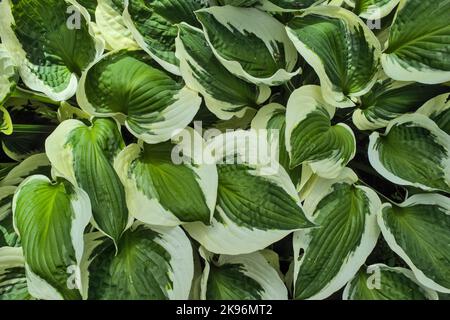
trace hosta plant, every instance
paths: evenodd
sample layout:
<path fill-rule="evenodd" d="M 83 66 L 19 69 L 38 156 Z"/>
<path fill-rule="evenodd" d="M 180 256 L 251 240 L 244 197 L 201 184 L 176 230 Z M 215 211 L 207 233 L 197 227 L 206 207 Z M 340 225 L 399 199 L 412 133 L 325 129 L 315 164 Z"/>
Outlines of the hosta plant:
<path fill-rule="evenodd" d="M 264 299 L 425 300 L 448 299 L 450 288 L 450 0 L 222 0 L 0 0 L 0 141 L 0 299 L 221 299 L 254 300 Z"/>

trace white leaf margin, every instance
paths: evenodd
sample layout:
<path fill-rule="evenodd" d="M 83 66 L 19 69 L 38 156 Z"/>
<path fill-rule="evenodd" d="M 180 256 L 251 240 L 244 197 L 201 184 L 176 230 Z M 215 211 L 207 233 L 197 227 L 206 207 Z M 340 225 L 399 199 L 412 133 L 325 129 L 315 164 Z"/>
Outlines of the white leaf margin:
<path fill-rule="evenodd" d="M 79 270 L 84 249 L 84 230 L 91 220 L 92 214 L 90 199 L 86 193 L 80 188 L 73 186 L 74 193 L 70 195 L 71 199 L 71 205 L 73 213 L 70 235 L 75 254 L 76 264 L 75 281 L 81 293 L 83 293 L 81 278 Z M 52 300 L 63 300 L 62 295 L 52 286 L 39 276 L 35 274 L 29 265 L 25 263 L 26 274 L 29 293 L 37 299 Z M 18 186 L 13 198 L 12 206 L 13 216 L 13 225 L 16 233 L 20 236 L 15 217 L 16 213 L 16 207 L 17 201 L 21 194 L 23 187 L 36 181 L 40 181 L 52 184 L 51 180 L 43 175 L 34 175 L 26 179 Z"/>
<path fill-rule="evenodd" d="M 345 260 L 340 269 L 333 279 L 324 286 L 321 291 L 310 297 L 306 300 L 316 300 L 325 299 L 346 285 L 348 281 L 352 279 L 359 270 L 375 247 L 379 237 L 380 230 L 377 224 L 377 219 L 376 214 L 381 206 L 381 202 L 377 194 L 369 188 L 357 185 L 357 188 L 365 193 L 369 201 L 369 213 L 366 217 L 365 227 L 359 246 L 353 251 L 348 253 L 347 259 Z M 359 179 L 351 169 L 346 168 L 337 179 L 318 179 L 315 183 L 309 197 L 305 200 L 304 207 L 307 212 L 312 215 L 320 201 L 325 197 L 332 193 L 334 184 L 338 183 L 355 184 Z M 299 271 L 304 259 L 304 256 L 299 260 L 301 249 L 307 250 L 311 239 L 310 231 L 306 230 L 301 230 L 294 233 L 293 243 L 294 253 L 294 293 Z"/>
<path fill-rule="evenodd" d="M 43 93 L 53 100 L 58 101 L 64 101 L 69 99 L 76 93 L 78 82 L 78 78 L 73 72 L 66 88 L 59 92 L 55 91 L 41 80 L 29 69 L 36 67 L 27 61 L 27 54 L 12 30 L 11 26 L 14 25 L 14 18 L 11 11 L 11 0 L 3 0 L 0 4 L 0 16 L 2 16 L 0 23 L 1 37 L 4 44 L 14 57 L 15 63 L 18 66 L 20 75 L 25 84 L 31 89 Z M 95 43 L 96 53 L 94 61 L 98 59 L 104 52 L 104 41 L 98 37 L 93 29 L 90 16 L 86 9 L 79 4 L 76 0 L 64 0 L 68 4 L 73 6 L 82 16 L 88 26 L 88 31 Z"/>
<path fill-rule="evenodd" d="M 288 300 L 288 294 L 287 289 L 277 271 L 270 264 L 261 252 L 256 252 L 252 253 L 239 255 L 220 255 L 217 261 L 218 267 L 228 264 L 239 264 L 243 266 L 242 274 L 256 281 L 263 288 L 263 292 L 261 292 L 261 300 Z M 206 300 L 207 284 L 210 272 L 210 266 L 212 254 L 208 252 L 202 247 L 199 248 L 200 256 L 204 259 L 205 265 L 201 279 L 201 289 L 200 296 L 201 300 Z"/>
<path fill-rule="evenodd" d="M 156 198 L 150 199 L 138 188 L 134 179 L 129 176 L 130 164 L 139 158 L 143 145 L 142 140 L 137 144 L 131 144 L 121 151 L 114 160 L 114 167 L 125 188 L 127 204 L 130 214 L 138 220 L 150 225 L 163 226 L 177 226 L 184 223 L 171 212 L 162 206 Z M 205 199 L 205 203 L 210 210 L 210 221 L 214 213 L 217 195 L 218 181 L 218 176 L 215 164 L 207 160 L 213 156 L 207 154 L 208 150 L 205 142 L 198 132 L 188 127 L 172 138 L 172 141 L 179 141 L 176 145 L 183 154 L 183 165 L 187 167 L 195 173 L 197 177 L 196 181 L 203 192 Z M 195 146 L 200 146 L 201 150 L 195 149 Z"/>
<path fill-rule="evenodd" d="M 413 114 L 406 114 L 397 118 L 389 123 L 384 134 L 384 136 L 388 135 L 391 129 L 395 126 L 400 126 L 411 122 L 414 126 L 418 126 L 428 130 L 433 134 L 436 141 L 447 150 L 447 157 L 443 159 L 440 165 L 444 170 L 445 180 L 450 187 L 450 139 L 448 135 L 438 127 L 434 121 L 423 115 L 418 113 Z M 426 186 L 420 183 L 405 180 L 397 176 L 386 168 L 383 165 L 380 160 L 379 153 L 376 148 L 377 143 L 381 135 L 377 132 L 373 132 L 370 136 L 368 156 L 369 161 L 374 169 L 385 178 L 395 184 L 406 186 L 413 186 L 428 191 L 433 191 L 437 189 Z"/>
<path fill-rule="evenodd" d="M 398 244 L 388 226 L 383 219 L 383 210 L 393 206 L 390 204 L 385 202 L 377 214 L 377 221 L 382 233 L 383 237 L 386 241 L 391 249 L 393 251 L 402 258 L 411 269 L 416 279 L 425 286 L 436 291 L 449 294 L 450 292 L 450 288 L 446 288 L 440 285 L 425 275 L 423 271 L 416 267 L 402 247 Z M 438 194 L 417 194 L 412 196 L 397 206 L 404 207 L 413 206 L 417 204 L 434 205 L 438 205 L 446 210 L 446 215 L 450 215 L 450 198 Z"/>
<path fill-rule="evenodd" d="M 287 34 L 299 52 L 314 69 L 319 77 L 324 99 L 329 103 L 338 108 L 346 108 L 355 106 L 355 98 L 359 97 L 369 92 L 378 79 L 378 73 L 375 73 L 364 89 L 353 93 L 347 98 L 342 91 L 335 91 L 335 87 L 326 73 L 325 68 L 319 56 L 302 42 L 298 38 L 293 30 L 286 26 Z M 298 17 L 303 17 L 307 15 L 314 14 L 343 20 L 351 28 L 361 27 L 363 29 L 367 42 L 375 48 L 375 59 L 378 60 L 381 55 L 381 44 L 374 34 L 362 20 L 355 14 L 343 8 L 332 6 L 319 6 L 306 9 Z"/>
<path fill-rule="evenodd" d="M 419 286 L 419 288 L 424 295 L 430 300 L 439 300 L 438 294 L 435 291 L 424 286 L 416 279 L 412 271 L 408 269 L 400 267 L 390 267 L 384 264 L 376 264 L 368 266 L 366 270 L 367 274 L 382 274 L 383 270 L 397 273 L 401 274 Z M 353 300 L 353 296 L 351 295 L 352 289 L 351 283 L 353 279 L 348 282 L 343 292 L 342 300 Z"/>
<path fill-rule="evenodd" d="M 294 70 L 298 58 L 298 54 L 288 37 L 283 25 L 274 18 L 263 12 L 254 8 L 237 8 L 230 6 L 223 6 L 219 7 L 212 7 L 199 10 L 195 13 L 206 12 L 211 15 L 220 23 L 229 29 L 229 25 L 234 26 L 240 34 L 245 31 L 251 32 L 263 41 L 270 52 L 270 41 L 276 40 L 283 42 L 285 48 L 286 62 L 286 69 L 280 69 L 271 76 L 266 78 L 261 78 L 255 77 L 246 72 L 238 61 L 234 61 L 223 58 L 218 50 L 211 43 L 208 33 L 204 27 L 204 34 L 216 58 L 233 74 L 249 82 L 259 85 L 267 85 L 269 86 L 278 85 L 289 80 L 296 75 L 300 73 L 301 68 Z"/>

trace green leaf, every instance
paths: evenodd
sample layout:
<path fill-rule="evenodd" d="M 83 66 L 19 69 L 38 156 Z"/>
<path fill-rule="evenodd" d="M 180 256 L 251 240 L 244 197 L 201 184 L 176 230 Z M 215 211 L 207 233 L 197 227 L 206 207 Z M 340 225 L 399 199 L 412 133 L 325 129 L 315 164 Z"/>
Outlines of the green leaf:
<path fill-rule="evenodd" d="M 378 222 L 384 237 L 390 248 L 406 262 L 413 272 L 418 281 L 427 287 L 443 293 L 450 293 L 450 246 L 450 198 L 437 194 L 419 194 L 411 197 L 401 204 L 397 205 L 389 204 L 384 204 L 378 215 Z"/>
<path fill-rule="evenodd" d="M 313 225 L 303 211 L 295 188 L 288 175 L 281 165 L 270 157 L 266 158 L 254 159 L 248 158 L 259 153 L 257 148 L 261 148 L 265 140 L 252 136 L 250 131 L 237 131 L 216 137 L 209 144 L 209 148 L 214 157 L 217 164 L 219 183 L 217 202 L 216 208 L 211 225 L 208 226 L 200 222 L 189 223 L 184 226 L 188 233 L 204 247 L 211 252 L 222 254 L 242 254 L 249 253 L 262 249 L 286 236 L 295 230 L 312 227 Z"/>
<path fill-rule="evenodd" d="M 319 86 L 304 86 L 293 92 L 288 101 L 286 116 L 286 149 L 289 153 L 290 157 L 290 167 L 294 168 L 302 164 L 306 164 L 310 166 L 313 172 L 320 176 L 333 179 L 337 177 L 345 166 L 354 158 L 356 151 L 356 142 L 354 134 L 350 127 L 345 124 L 340 123 L 333 126 L 330 122 L 334 115 L 335 108 L 324 101 Z"/>
<path fill-rule="evenodd" d="M 14 225 L 20 237 L 26 262 L 26 273 L 29 291 L 31 295 L 39 299 L 81 299 L 80 291 L 76 288 L 81 288 L 78 270 L 81 260 L 83 251 L 83 233 L 91 217 L 91 208 L 89 199 L 86 193 L 63 179 L 53 183 L 45 176 L 35 175 L 22 182 L 14 195 L 13 204 Z"/>
<path fill-rule="evenodd" d="M 0 44 L 0 107 L 5 100 L 9 97 L 15 88 L 17 83 L 19 79 L 18 75 L 18 71 L 14 60 L 10 53 L 3 44 Z"/>
<path fill-rule="evenodd" d="M 81 108 L 85 111 L 96 116 L 114 116 L 119 119 L 125 118 L 125 125 L 132 134 L 150 144 L 160 143 L 170 139 L 176 130 L 185 128 L 192 120 L 199 109 L 202 100 L 197 93 L 189 89 L 182 83 L 162 71 L 151 65 L 151 61 L 138 52 L 117 51 L 106 55 L 96 64 L 83 74 L 77 94 L 77 98 Z"/>
<path fill-rule="evenodd" d="M 205 36 L 217 59 L 233 74 L 249 82 L 259 85 L 278 85 L 287 81 L 297 74 L 298 70 L 294 71 L 298 56 L 294 46 L 290 41 L 282 24 L 266 13 L 253 8 L 238 8 L 230 6 L 216 7 L 218 6 L 196 11 L 197 18 L 202 24 Z"/>
<path fill-rule="evenodd" d="M 287 300 L 287 290 L 283 282 L 275 269 L 269 263 L 260 252 L 255 252 L 250 254 L 230 256 L 228 255 L 220 255 L 216 261 L 209 261 L 210 259 L 206 257 L 205 262 L 205 266 L 202 277 L 201 300 Z"/>
<path fill-rule="evenodd" d="M 28 291 L 25 273 L 25 266 L 23 254 L 21 248 L 2 247 L 0 250 L 0 300 L 27 300 L 32 299 Z"/>
<path fill-rule="evenodd" d="M 13 224 L 12 205 L 12 201 L 13 197 L 16 187 L 12 186 L 8 186 L 4 187 L 0 187 L 0 248 L 6 246 L 12 247 L 16 247 L 20 246 L 20 242 L 18 236 L 15 232 Z"/>
<path fill-rule="evenodd" d="M 77 0 L 77 2 L 85 8 L 88 12 L 89 13 L 92 20 L 95 21 L 95 12 L 98 5 L 98 0 Z"/>
<path fill-rule="evenodd" d="M 425 116 L 420 114 L 411 114 L 402 116 L 389 123 L 385 134 L 381 135 L 377 132 L 372 133 L 370 137 L 369 152 L 369 160 L 374 169 L 385 178 L 396 184 L 403 185 L 414 186 L 426 190 L 438 190 L 450 192 L 450 136 L 443 131 L 431 120 Z"/>
<path fill-rule="evenodd" d="M 435 122 L 439 127 L 441 129 L 449 135 L 450 135 L 450 93 L 446 93 L 438 96 L 426 102 L 417 112 L 418 113 L 423 114 L 427 116 Z"/>
<path fill-rule="evenodd" d="M 375 20 L 383 18 L 387 16 L 396 8 L 400 1 L 401 0 L 347 0 L 346 3 L 349 1 L 354 8 L 353 12 L 362 18 L 369 20 Z"/>
<path fill-rule="evenodd" d="M 6 135 L 11 135 L 13 131 L 13 126 L 10 114 L 9 113 L 1 104 L 0 107 L 0 132 Z"/>
<path fill-rule="evenodd" d="M 234 116 L 242 118 L 249 108 L 255 107 L 264 102 L 270 95 L 270 88 L 266 86 L 258 86 L 249 83 L 235 76 L 226 69 L 215 56 L 204 35 L 201 30 L 183 23 L 179 25 L 179 32 L 176 42 L 176 55 L 180 62 L 180 68 L 181 74 L 188 87 L 201 93 L 205 100 L 208 109 L 221 119 L 227 120 Z"/>
<path fill-rule="evenodd" d="M 319 179 L 315 184 L 311 193 L 307 198 L 304 205 L 306 211 L 312 214 L 313 220 L 319 228 L 295 232 L 294 237 L 294 299 L 324 299 L 340 289 L 356 274 L 376 245 L 379 234 L 376 218 L 376 214 L 382 204 L 374 190 L 353 184 L 359 179 L 350 169 L 346 169 L 339 178 L 332 180 Z M 304 252 L 301 256 L 300 251 Z"/>
<path fill-rule="evenodd" d="M 394 22 L 390 28 L 388 46 L 381 58 L 384 70 L 388 76 L 396 80 L 405 81 L 414 81 L 422 83 L 433 84 L 442 83 L 450 80 L 450 26 L 448 22 L 448 12 L 450 12 L 450 0 L 435 0 L 432 5 L 424 1 L 418 0 L 400 1 L 400 4 Z M 423 23 L 423 21 L 428 21 L 428 23 Z"/>
<path fill-rule="evenodd" d="M 25 124 L 14 124 L 12 134 L 7 136 L 3 136 L 1 140 L 3 150 L 7 156 L 16 161 L 21 161 L 33 155 L 38 154 L 44 151 L 44 141 L 56 127 L 53 125 Z"/>
<path fill-rule="evenodd" d="M 0 13 L 2 17 L 0 26 L 0 35 L 6 47 L 15 57 L 20 68 L 20 74 L 22 79 L 29 88 L 36 91 L 42 92 L 54 100 L 59 101 L 66 100 L 75 94 L 77 84 L 77 78 L 88 65 L 103 53 L 103 45 L 101 41 L 94 37 L 94 33 L 89 23 L 90 19 L 88 12 L 75 1 L 69 0 L 64 1 L 60 0 L 4 0 L 0 5 Z"/>
<path fill-rule="evenodd" d="M 131 31 L 137 43 L 154 59 L 165 69 L 173 74 L 180 75 L 179 62 L 175 55 L 175 41 L 178 31 L 177 24 L 184 22 L 192 26 L 200 26 L 195 17 L 194 11 L 198 10 L 207 6 L 207 1 L 201 0 L 156 0 L 151 1 L 139 0 L 125 0 L 124 22 Z"/>
<path fill-rule="evenodd" d="M 264 10 L 271 12 L 283 12 L 298 11 L 309 7 L 321 1 L 315 0 L 259 0 L 260 4 L 258 7 Z"/>
<path fill-rule="evenodd" d="M 449 89 L 443 86 L 432 86 L 415 83 L 393 81 L 389 79 L 378 81 L 369 93 L 361 97 L 361 101 L 359 106 L 353 114 L 353 123 L 361 130 L 373 130 L 386 127 L 390 121 L 406 113 L 414 112 L 430 99 L 441 93 L 448 91 Z"/>
<path fill-rule="evenodd" d="M 194 269 L 192 249 L 188 238 L 179 227 L 172 228 L 152 227 L 136 222 L 131 229 L 127 230 L 119 242 L 117 254 L 113 243 L 108 239 L 100 238 L 88 233 L 86 241 L 89 248 L 85 254 L 84 260 L 89 262 L 88 268 L 89 288 L 89 299 L 98 300 L 184 300 L 188 298 L 192 282 Z"/>
<path fill-rule="evenodd" d="M 398 267 L 391 267 L 381 264 L 375 264 L 361 269 L 352 281 L 348 283 L 344 291 L 343 296 L 343 300 L 433 300 L 438 300 L 438 296 L 436 292 L 421 285 L 410 270 Z"/>
<path fill-rule="evenodd" d="M 333 6 L 319 6 L 307 9 L 300 15 L 291 20 L 287 27 L 288 34 L 299 52 L 315 71 L 319 77 L 324 97 L 327 102 L 337 107 L 352 107 L 357 98 L 367 93 L 372 88 L 377 78 L 381 51 L 379 41 L 362 20 L 348 10 Z"/>
<path fill-rule="evenodd" d="M 186 130 L 177 138 L 182 138 L 181 143 L 167 142 L 155 145 L 141 144 L 131 144 L 120 153 L 115 162 L 115 167 L 125 187 L 127 203 L 131 215 L 143 222 L 154 225 L 175 226 L 185 222 L 201 221 L 209 225 L 216 203 L 218 178 L 215 164 L 204 163 L 202 154 L 190 149 L 196 143 L 204 144 L 200 135 L 193 130 Z"/>
<path fill-rule="evenodd" d="M 95 9 L 95 18 L 96 26 L 110 48 L 114 50 L 127 49 L 136 49 L 140 48 L 133 38 L 131 31 L 126 26 L 122 15 L 124 8 L 123 1 L 111 0 L 97 0 L 98 4 Z"/>
<path fill-rule="evenodd" d="M 260 1 L 258 0 L 217 0 L 220 5 L 229 5 L 237 7 L 250 7 L 258 3 Z"/>
<path fill-rule="evenodd" d="M 295 184 L 300 180 L 301 172 L 301 168 L 297 167 L 292 170 L 290 168 L 290 157 L 288 152 L 286 149 L 285 137 L 286 119 L 286 108 L 279 104 L 275 103 L 271 103 L 261 108 L 253 119 L 250 127 L 255 130 L 267 130 L 267 137 L 269 144 L 275 144 L 276 151 L 274 152 L 278 159 L 277 160 L 289 174 L 294 184 Z"/>
<path fill-rule="evenodd" d="M 5 186 L 15 186 L 21 183 L 26 177 L 36 174 L 40 174 L 50 176 L 51 165 L 45 153 L 30 156 L 13 167 L 8 173 L 0 182 L 0 187 Z"/>
<path fill-rule="evenodd" d="M 98 228 L 117 243 L 128 224 L 128 211 L 125 201 L 125 191 L 118 176 L 113 167 L 114 159 L 124 146 L 120 131 L 117 124 L 114 120 L 106 118 L 93 119 L 92 125 L 88 126 L 77 120 L 67 120 L 62 123 L 58 127 L 46 141 L 46 153 L 57 175 L 67 179 L 84 190 L 89 196 L 92 204 L 93 218 Z"/>

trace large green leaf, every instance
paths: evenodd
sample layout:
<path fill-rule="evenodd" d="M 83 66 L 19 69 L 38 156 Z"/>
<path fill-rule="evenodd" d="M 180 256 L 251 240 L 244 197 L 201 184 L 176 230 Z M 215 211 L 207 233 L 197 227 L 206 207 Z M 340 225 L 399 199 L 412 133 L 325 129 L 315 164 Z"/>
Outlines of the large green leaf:
<path fill-rule="evenodd" d="M 97 227 L 116 242 L 125 230 L 128 222 L 128 211 L 125 201 L 125 191 L 118 176 L 113 167 L 113 161 L 124 145 L 117 123 L 113 120 L 108 118 L 94 119 L 90 127 L 78 120 L 67 120 L 62 123 L 58 127 L 46 141 L 46 151 L 49 158 L 57 175 L 64 177 L 87 192 L 92 203 L 93 217 Z"/>
<path fill-rule="evenodd" d="M 412 114 L 402 116 L 390 122 L 386 130 L 386 134 L 381 135 L 377 132 L 372 133 L 370 137 L 369 153 L 368 154 L 371 165 L 385 178 L 396 184 L 414 186 L 426 190 L 439 190 L 450 192 L 450 136 L 443 131 L 431 120 L 426 116 L 419 114 Z"/>
<path fill-rule="evenodd" d="M 392 250 L 398 254 L 409 266 L 420 283 L 429 288 L 445 293 L 450 293 L 450 232 L 450 198 L 437 194 L 422 194 L 412 196 L 400 205 L 385 204 L 379 213 L 378 220 L 384 238 Z"/>
<path fill-rule="evenodd" d="M 28 292 L 26 276 L 25 275 L 25 264 L 22 249 L 20 248 L 2 247 L 0 250 L 0 300 L 27 300 L 32 298 Z"/>
<path fill-rule="evenodd" d="M 200 135 L 193 130 L 185 130 L 178 137 L 183 140 L 178 144 L 174 142 L 167 142 L 155 145 L 141 144 L 131 144 L 119 154 L 115 162 L 115 167 L 125 187 L 127 203 L 131 215 L 143 222 L 153 225 L 175 226 L 185 222 L 201 221 L 206 224 L 210 223 L 216 203 L 218 178 L 215 164 L 204 161 L 202 153 L 203 150 L 193 149 L 194 143 L 199 143 L 202 148 L 204 144 Z"/>
<path fill-rule="evenodd" d="M 90 19 L 88 12 L 75 1 L 69 0 L 4 0 L 0 5 L 0 13 L 2 17 L 0 24 L 0 35 L 5 45 L 17 61 L 22 79 L 29 88 L 44 93 L 53 99 L 58 101 L 67 99 L 74 95 L 77 85 L 77 78 L 88 65 L 103 53 L 103 44 L 99 39 L 95 38 L 94 33 L 89 23 Z"/>
<path fill-rule="evenodd" d="M 126 26 L 122 16 L 124 10 L 123 1 L 115 0 L 97 0 L 98 3 L 95 9 L 95 20 L 97 28 L 108 45 L 112 50 L 127 49 L 138 49 L 139 45 L 134 41 L 131 31 Z"/>
<path fill-rule="evenodd" d="M 376 218 L 376 214 L 381 206 L 381 202 L 374 191 L 366 187 L 359 186 L 354 184 L 358 179 L 350 169 L 345 169 L 338 179 L 332 180 L 319 179 L 315 184 L 313 190 L 304 203 L 305 211 L 312 213 L 314 221 L 319 228 L 295 232 L 294 237 L 294 299 L 324 299 L 343 287 L 356 274 L 376 245 L 379 234 Z"/>
<path fill-rule="evenodd" d="M 125 118 L 125 124 L 132 134 L 148 143 L 153 144 L 169 140 L 177 129 L 182 129 L 190 123 L 199 109 L 202 100 L 197 93 L 189 89 L 178 79 L 174 79 L 166 73 L 151 65 L 151 61 L 138 52 L 117 51 L 106 55 L 96 64 L 83 74 L 77 94 L 78 101 L 83 110 L 93 115 L 100 116 L 114 116 L 119 119 Z"/>
<path fill-rule="evenodd" d="M 86 239 L 88 248 L 85 253 L 84 260 L 88 268 L 89 291 L 88 295 L 89 299 L 100 300 L 164 300 L 168 299 L 183 300 L 188 298 L 192 282 L 194 269 L 192 249 L 188 238 L 179 227 L 172 228 L 152 227 L 136 222 L 131 229 L 127 230 L 119 242 L 117 252 L 112 242 L 95 234 L 87 234 Z"/>
<path fill-rule="evenodd" d="M 175 55 L 175 40 L 178 32 L 177 23 L 185 22 L 192 26 L 200 26 L 193 12 L 207 6 L 207 1 L 203 0 L 125 0 L 124 20 L 139 45 L 154 59 L 164 68 L 171 73 L 179 75 L 179 62 Z"/>
<path fill-rule="evenodd" d="M 216 208 L 211 224 L 207 226 L 200 222 L 188 223 L 184 227 L 190 235 L 209 251 L 222 254 L 241 254 L 250 253 L 264 248 L 288 235 L 293 231 L 314 226 L 304 213 L 294 185 L 286 172 L 279 163 L 270 158 L 264 158 L 260 151 L 260 159 L 251 158 L 257 154 L 267 139 L 259 139 L 251 135 L 251 131 L 237 131 L 224 134 L 213 139 L 209 144 L 210 149 L 216 160 L 219 180 L 218 196 Z"/>
<path fill-rule="evenodd" d="M 290 156 L 290 167 L 294 168 L 302 164 L 306 164 L 310 166 L 313 172 L 326 178 L 336 178 L 344 168 L 355 155 L 356 151 L 356 143 L 354 134 L 350 127 L 345 124 L 340 123 L 333 126 L 330 122 L 334 115 L 335 108 L 323 100 L 322 96 L 320 86 L 303 86 L 292 93 L 288 102 L 286 116 L 286 148 Z"/>
<path fill-rule="evenodd" d="M 248 108 L 255 107 L 264 102 L 270 95 L 270 88 L 266 86 L 258 86 L 249 83 L 235 76 L 226 69 L 215 56 L 204 35 L 201 30 L 183 23 L 179 25 L 179 32 L 176 42 L 176 55 L 180 62 L 180 70 L 184 80 L 189 87 L 199 92 L 203 95 L 208 109 L 221 119 L 227 120 L 234 116 L 243 117 Z"/>
<path fill-rule="evenodd" d="M 294 70 L 298 56 L 294 46 L 290 41 L 282 24 L 265 12 L 252 8 L 239 8 L 230 6 L 216 7 L 218 6 L 196 11 L 197 18 L 201 22 L 206 38 L 216 57 L 230 72 L 243 79 L 255 84 L 278 85 L 290 79 L 299 72 Z"/>
<path fill-rule="evenodd" d="M 201 295 L 201 299 L 206 300 L 287 300 L 287 290 L 283 282 L 275 269 L 274 269 L 260 252 L 256 252 L 250 254 L 229 256 L 227 255 L 220 255 L 216 261 L 205 253 L 201 254 L 205 257 L 205 266 L 202 277 Z"/>
<path fill-rule="evenodd" d="M 60 179 L 56 182 L 52 182 L 46 176 L 35 175 L 23 181 L 18 188 L 14 196 L 13 203 L 14 226 L 20 237 L 25 258 L 28 289 L 31 295 L 39 299 L 81 299 L 81 281 L 79 273 L 79 268 L 83 252 L 83 233 L 91 217 L 91 208 L 89 198 L 84 191 L 74 186 L 66 180 Z"/>
<path fill-rule="evenodd" d="M 302 56 L 313 68 L 319 77 L 325 100 L 336 107 L 348 107 L 353 106 L 356 99 L 369 91 L 376 81 L 379 67 L 380 45 L 379 41 L 362 20 L 348 10 L 333 6 L 320 6 L 309 8 L 289 22 L 287 29 L 289 36 Z"/>
<path fill-rule="evenodd" d="M 381 58 L 384 70 L 388 76 L 396 80 L 405 81 L 415 81 L 430 84 L 440 83 L 450 81 L 450 25 L 448 22 L 448 12 L 450 12 L 450 0 L 437 0 L 433 1 L 433 5 L 425 1 L 419 0 L 401 0 L 395 19 L 390 29 L 388 46 Z"/>
<path fill-rule="evenodd" d="M 439 127 L 449 135 L 450 135 L 450 93 L 446 93 L 438 96 L 426 102 L 417 112 L 418 113 L 423 114 L 427 116 L 433 120 Z"/>
<path fill-rule="evenodd" d="M 361 130 L 372 130 L 386 127 L 390 121 L 406 113 L 414 112 L 430 99 L 441 93 L 448 91 L 450 89 L 443 86 L 432 86 L 415 83 L 403 82 L 398 82 L 391 79 L 387 79 L 378 81 L 369 93 L 361 97 L 360 105 L 353 115 L 353 123 Z"/>
<path fill-rule="evenodd" d="M 412 272 L 408 269 L 397 267 L 391 267 L 381 264 L 376 264 L 361 269 L 352 281 L 348 283 L 344 291 L 343 296 L 343 300 L 438 300 L 438 296 L 436 292 L 421 285 L 415 278 Z"/>

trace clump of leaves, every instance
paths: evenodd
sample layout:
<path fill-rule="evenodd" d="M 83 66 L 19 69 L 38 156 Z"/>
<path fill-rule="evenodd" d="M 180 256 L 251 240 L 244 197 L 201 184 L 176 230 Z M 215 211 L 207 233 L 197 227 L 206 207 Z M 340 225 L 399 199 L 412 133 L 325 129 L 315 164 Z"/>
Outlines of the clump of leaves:
<path fill-rule="evenodd" d="M 450 53 L 449 1 L 393 0 L 302 0 L 97 0 L 3 0 L 0 4 L 0 113 L 2 150 L 0 172 L 0 299 L 327 299 L 443 299 L 450 291 Z M 249 161 L 259 150 L 249 148 L 246 140 L 252 131 L 265 131 L 264 143 L 277 151 L 262 163 Z M 224 148 L 223 141 L 233 141 L 232 148 Z"/>

